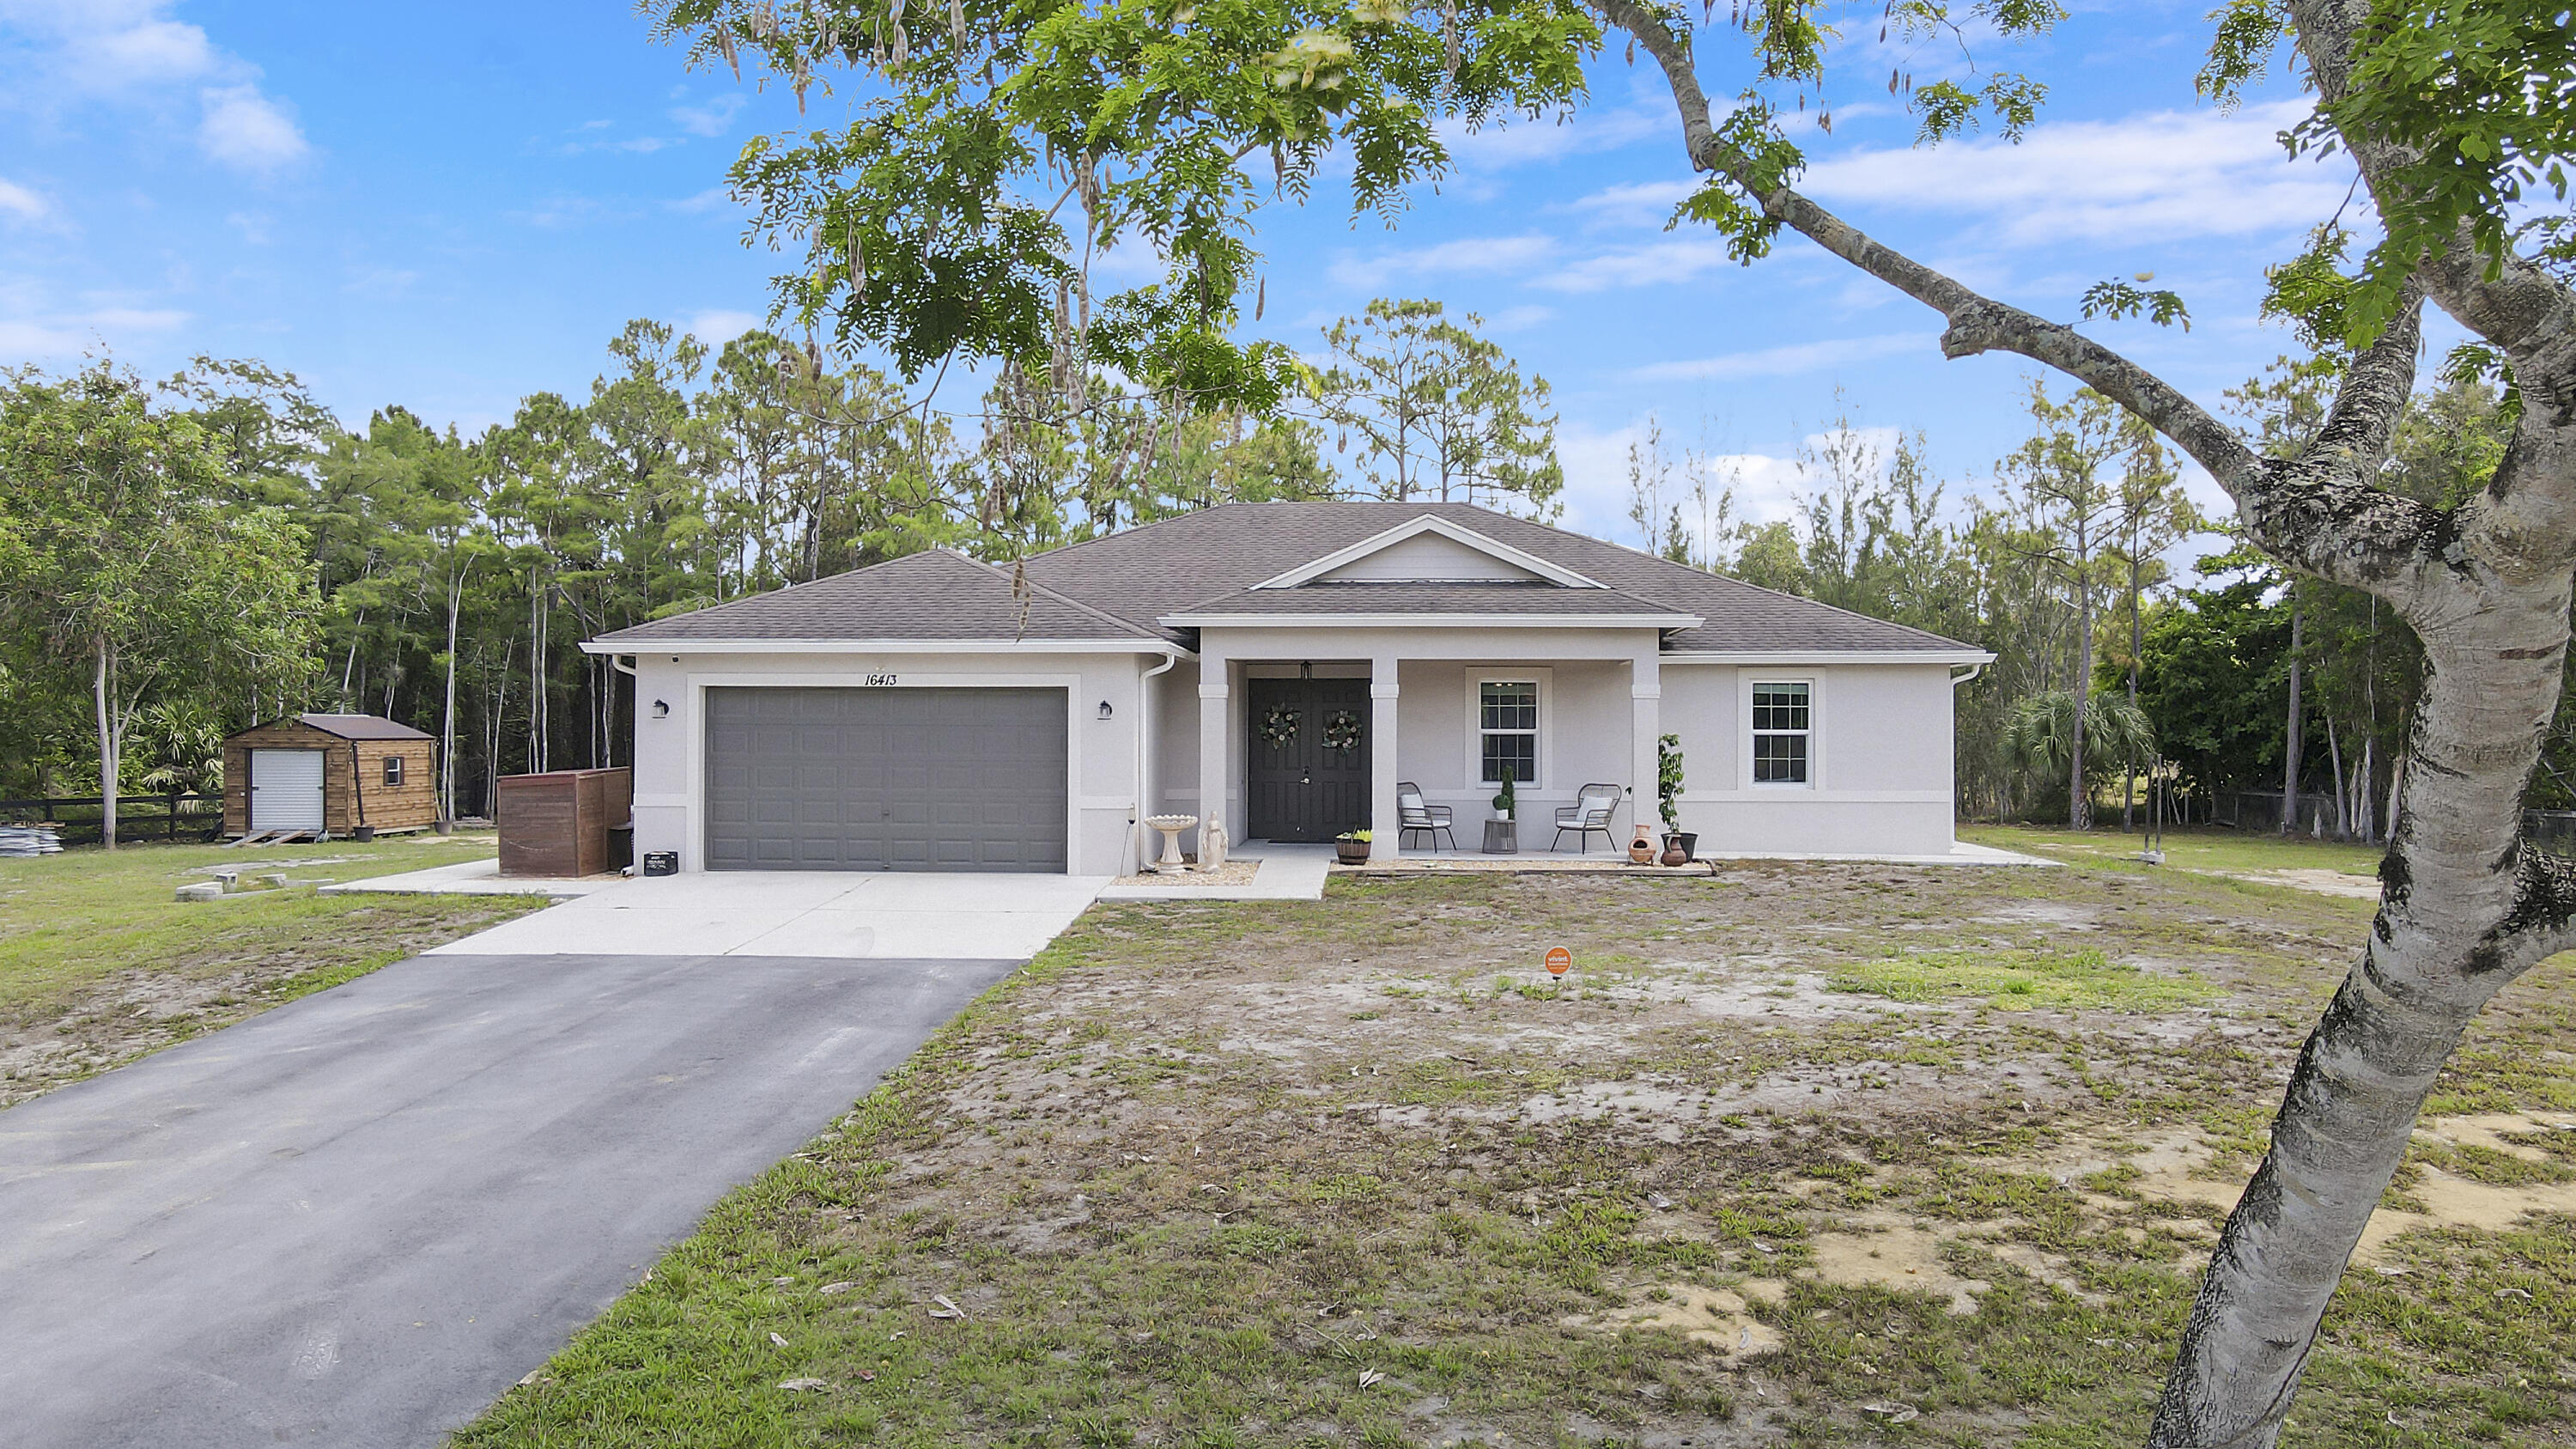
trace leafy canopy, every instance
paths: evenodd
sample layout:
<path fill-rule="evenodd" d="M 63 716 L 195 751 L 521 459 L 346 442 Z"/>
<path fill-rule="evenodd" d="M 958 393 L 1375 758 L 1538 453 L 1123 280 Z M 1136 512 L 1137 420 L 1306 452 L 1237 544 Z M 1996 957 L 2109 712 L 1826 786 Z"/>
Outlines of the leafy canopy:
<path fill-rule="evenodd" d="M 1347 166 L 1354 213 L 1396 214 L 1411 188 L 1447 175 L 1454 130 L 1562 118 L 1586 98 L 1585 65 L 1605 44 L 1602 19 L 1576 0 L 953 0 L 941 7 L 896 0 L 818 0 L 783 10 L 772 0 L 648 0 L 660 36 L 685 41 L 693 64 L 750 65 L 798 94 L 848 85 L 852 118 L 838 127 L 753 140 L 730 172 L 736 191 L 755 206 L 754 235 L 799 256 L 798 269 L 775 279 L 781 310 L 849 347 L 882 346 L 908 378 L 967 355 L 1057 371 L 1105 368 L 1166 394 L 1269 410 L 1289 389 L 1299 365 L 1283 347 L 1237 341 L 1235 327 L 1264 308 L 1251 219 L 1270 200 L 1305 200 L 1332 153 Z M 1794 177 L 1803 159 L 1782 121 L 1816 92 L 1835 33 L 1819 0 L 1740 0 L 1723 19 L 1703 0 L 1702 29 L 1740 42 L 1743 87 L 1721 130 L 1775 181 Z M 2045 88 L 2020 74 L 1925 83 L 1891 73 L 1930 139 L 1960 133 L 1989 115 L 2014 136 L 2034 119 Z M 2044 31 L 2063 13 L 2055 0 L 1900 0 L 1886 11 L 1885 31 L 1963 45 L 1967 33 Z M 1718 225 L 1745 261 L 1765 253 L 1775 228 L 1739 184 L 1715 180 L 1675 215 Z M 1092 300 L 1090 266 L 1110 248 L 1150 248 L 1164 264 L 1158 280 Z M 1693 19 L 1674 6 L 1662 18 L 1687 33 Z"/>

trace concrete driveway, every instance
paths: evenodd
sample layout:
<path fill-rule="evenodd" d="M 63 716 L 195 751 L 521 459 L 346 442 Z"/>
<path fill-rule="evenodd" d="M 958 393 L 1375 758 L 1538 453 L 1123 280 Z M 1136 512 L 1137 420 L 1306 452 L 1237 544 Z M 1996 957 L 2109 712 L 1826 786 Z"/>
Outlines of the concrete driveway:
<path fill-rule="evenodd" d="M 45 1449 L 146 1445 L 429 1446 L 482 1409 L 615 1299 L 724 1192 L 798 1147 L 1016 960 L 829 959 L 818 955 L 608 955 L 602 941 L 650 937 L 667 905 L 641 902 L 592 914 L 583 955 L 482 954 L 471 943 L 408 961 L 0 1114 L 0 1444 Z M 811 946 L 837 926 L 826 919 L 784 939 Z M 772 934 L 831 908 L 809 903 Z"/>
<path fill-rule="evenodd" d="M 616 881 L 432 954 L 673 954 L 768 957 L 1026 959 L 1058 935 L 1111 883 L 1107 877 L 990 873 L 711 872 Z"/>

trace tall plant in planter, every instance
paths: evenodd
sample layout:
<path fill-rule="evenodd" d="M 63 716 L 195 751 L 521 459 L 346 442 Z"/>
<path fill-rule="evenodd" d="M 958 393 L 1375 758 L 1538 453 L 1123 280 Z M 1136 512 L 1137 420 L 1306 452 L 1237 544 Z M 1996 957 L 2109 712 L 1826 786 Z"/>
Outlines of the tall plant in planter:
<path fill-rule="evenodd" d="M 1512 820 L 1516 818 L 1515 768 L 1506 763 L 1502 768 L 1501 790 L 1490 801 L 1499 819 Z"/>
<path fill-rule="evenodd" d="M 1659 741 L 1658 766 L 1658 796 L 1660 813 L 1668 835 L 1680 834 L 1678 807 L 1684 787 L 1684 757 L 1677 734 L 1663 734 Z"/>

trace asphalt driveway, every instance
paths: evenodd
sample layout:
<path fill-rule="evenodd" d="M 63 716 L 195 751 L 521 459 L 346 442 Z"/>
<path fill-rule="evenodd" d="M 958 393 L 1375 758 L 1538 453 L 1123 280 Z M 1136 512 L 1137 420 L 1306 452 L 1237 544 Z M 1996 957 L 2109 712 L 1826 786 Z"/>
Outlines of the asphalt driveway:
<path fill-rule="evenodd" d="M 817 957 L 437 954 L 414 959 L 0 1114 L 0 1437 L 0 1444 L 55 1449 L 162 1444 L 427 1446 L 474 1415 L 598 1314 L 726 1191 L 797 1148 L 1015 960 L 821 959 Z"/>

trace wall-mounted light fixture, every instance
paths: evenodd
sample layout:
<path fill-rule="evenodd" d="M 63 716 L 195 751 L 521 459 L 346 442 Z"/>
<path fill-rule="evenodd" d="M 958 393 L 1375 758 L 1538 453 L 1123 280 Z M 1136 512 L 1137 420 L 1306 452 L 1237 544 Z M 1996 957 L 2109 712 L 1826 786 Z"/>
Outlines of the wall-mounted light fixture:
<path fill-rule="evenodd" d="M 1104 720 L 1112 718 L 1114 713 L 1111 701 L 1104 699 L 1098 705 L 1097 718 Z"/>
<path fill-rule="evenodd" d="M 657 699 L 652 703 L 652 716 L 657 719 L 666 718 L 669 713 L 669 705 L 664 701 Z"/>

